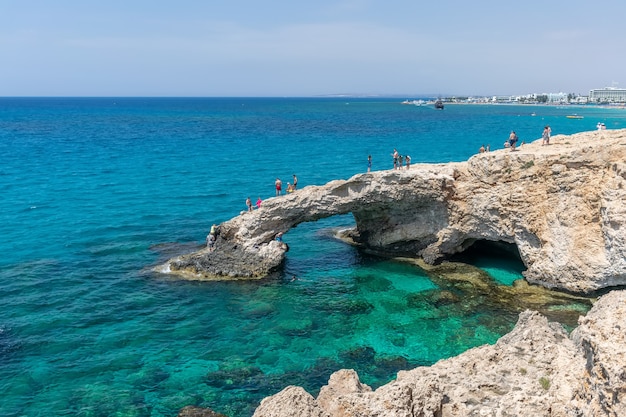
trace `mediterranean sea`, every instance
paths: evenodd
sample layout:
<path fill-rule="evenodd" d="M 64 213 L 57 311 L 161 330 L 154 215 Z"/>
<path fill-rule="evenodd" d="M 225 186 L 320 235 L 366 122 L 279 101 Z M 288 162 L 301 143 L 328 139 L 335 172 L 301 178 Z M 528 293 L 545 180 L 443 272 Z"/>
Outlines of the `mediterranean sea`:
<path fill-rule="evenodd" d="M 347 178 L 367 170 L 367 157 L 372 154 L 373 170 L 392 169 L 392 149 L 411 156 L 412 163 L 442 163 L 469 159 L 483 144 L 499 150 L 513 129 L 526 143 L 540 138 L 544 125 L 550 124 L 553 135 L 592 130 L 602 121 L 609 129 L 626 128 L 626 110 L 589 107 L 490 105 L 446 105 L 445 110 L 401 104 L 399 99 L 337 98 L 0 98 L 0 237 L 0 416 L 175 416 L 184 405 L 204 406 L 232 417 L 251 415 L 261 399 L 292 385 L 301 385 L 315 396 L 336 369 L 355 368 L 363 382 L 375 388 L 393 379 L 399 370 L 430 364 L 482 344 L 492 343 L 512 329 L 524 305 L 513 306 L 450 285 L 413 265 L 369 256 L 333 238 L 334 230 L 355 225 L 351 216 L 340 216 L 300 225 L 283 236 L 290 248 L 282 271 L 264 280 L 232 282 L 191 282 L 152 272 L 152 268 L 170 257 L 200 249 L 212 224 L 223 222 L 245 210 L 245 199 L 273 198 L 276 177 L 286 185 L 296 173 L 299 188 Z M 465 259 L 498 286 L 511 286 L 525 268 L 519 259 L 484 253 Z M 564 306 L 584 314 L 587 304 Z M 576 112 L 582 119 L 566 118 Z"/>

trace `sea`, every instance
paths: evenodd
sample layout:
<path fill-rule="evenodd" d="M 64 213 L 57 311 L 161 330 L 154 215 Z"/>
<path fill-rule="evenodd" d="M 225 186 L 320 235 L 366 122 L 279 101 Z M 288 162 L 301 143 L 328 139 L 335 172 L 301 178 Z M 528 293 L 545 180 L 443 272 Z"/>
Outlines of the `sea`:
<path fill-rule="evenodd" d="M 291 248 L 280 271 L 262 280 L 226 282 L 188 281 L 153 271 L 155 266 L 174 256 L 200 249 L 212 224 L 224 222 L 244 211 L 246 198 L 273 198 L 276 177 L 286 185 L 296 173 L 299 189 L 366 172 L 368 155 L 372 156 L 372 170 L 392 170 L 394 148 L 417 164 L 468 160 L 483 145 L 500 150 L 513 129 L 524 143 L 539 140 L 545 125 L 551 125 L 552 135 L 594 130 L 600 121 L 609 129 L 626 128 L 626 110 L 617 108 L 502 105 L 446 105 L 445 110 L 403 104 L 395 98 L 106 98 L 0 98 L 0 237 L 0 415 L 4 417 L 33 416 L 174 416 L 185 406 L 207 407 L 231 417 L 251 416 L 261 399 L 296 384 L 315 396 L 333 372 L 343 368 L 356 369 L 362 382 L 376 388 L 394 379 L 398 371 L 428 365 L 498 339 L 513 328 L 524 303 L 512 304 L 455 284 L 409 263 L 372 256 L 334 238 L 338 229 L 355 226 L 350 214 L 298 225 L 283 236 Z M 483 251 L 463 261 L 496 287 L 511 288 L 525 268 L 517 257 Z M 573 301 L 574 318 L 562 319 L 570 329 L 589 304 Z M 575 113 L 583 118 L 566 118 Z"/>

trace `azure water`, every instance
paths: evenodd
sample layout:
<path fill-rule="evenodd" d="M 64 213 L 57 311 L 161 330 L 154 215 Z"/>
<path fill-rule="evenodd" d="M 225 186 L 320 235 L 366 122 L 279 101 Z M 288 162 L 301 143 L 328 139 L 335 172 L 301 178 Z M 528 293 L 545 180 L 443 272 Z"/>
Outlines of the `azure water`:
<path fill-rule="evenodd" d="M 277 176 L 286 184 L 297 173 L 300 187 L 349 177 L 366 169 L 368 154 L 373 156 L 373 170 L 390 169 L 393 148 L 411 156 L 413 163 L 460 161 L 471 157 L 483 143 L 499 149 L 512 129 L 525 141 L 538 139 L 545 124 L 550 124 L 554 134 L 592 130 L 601 121 L 610 129 L 626 127 L 625 113 L 621 109 L 577 108 L 584 119 L 566 119 L 572 109 L 551 107 L 449 105 L 444 110 L 404 105 L 393 99 L 282 99 L 0 98 L 0 190 L 2 194 L 0 259 L 0 414 L 4 416 L 173 416 L 186 404 L 208 407 L 231 416 L 250 416 L 260 400 L 290 384 L 301 385 L 314 394 L 335 369 L 355 368 L 364 382 L 375 387 L 392 379 L 398 370 L 431 363 L 484 343 L 492 343 L 512 328 L 523 305 L 513 308 L 483 295 L 455 287 L 414 266 L 368 256 L 332 238 L 334 229 L 354 225 L 351 216 L 340 216 L 299 226 L 284 236 L 291 246 L 283 271 L 262 281 L 225 283 L 188 282 L 152 272 L 151 268 L 169 257 L 200 248 L 211 224 L 223 222 L 245 209 L 245 198 L 271 198 Z M 494 286 L 511 284 L 524 270 L 519 260 L 480 256 L 470 261 L 491 274 Z M 585 303 L 570 306 L 584 313 Z"/>

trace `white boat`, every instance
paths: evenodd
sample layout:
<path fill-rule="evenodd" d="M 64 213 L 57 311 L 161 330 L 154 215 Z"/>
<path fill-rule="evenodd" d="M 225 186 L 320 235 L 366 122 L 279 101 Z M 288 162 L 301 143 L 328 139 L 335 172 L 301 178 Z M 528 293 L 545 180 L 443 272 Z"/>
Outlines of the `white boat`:
<path fill-rule="evenodd" d="M 401 103 L 405 105 L 409 105 L 422 106 L 426 104 L 427 103 L 423 100 L 406 100 Z"/>

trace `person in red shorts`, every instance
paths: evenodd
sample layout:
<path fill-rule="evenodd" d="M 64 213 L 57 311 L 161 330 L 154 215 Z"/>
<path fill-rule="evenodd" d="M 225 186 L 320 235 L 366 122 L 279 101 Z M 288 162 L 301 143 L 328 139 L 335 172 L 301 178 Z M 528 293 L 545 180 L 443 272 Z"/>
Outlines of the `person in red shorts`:
<path fill-rule="evenodd" d="M 276 196 L 277 196 L 281 195 L 282 191 L 282 183 L 280 179 L 278 178 L 276 178 L 275 184 L 276 192 Z"/>

